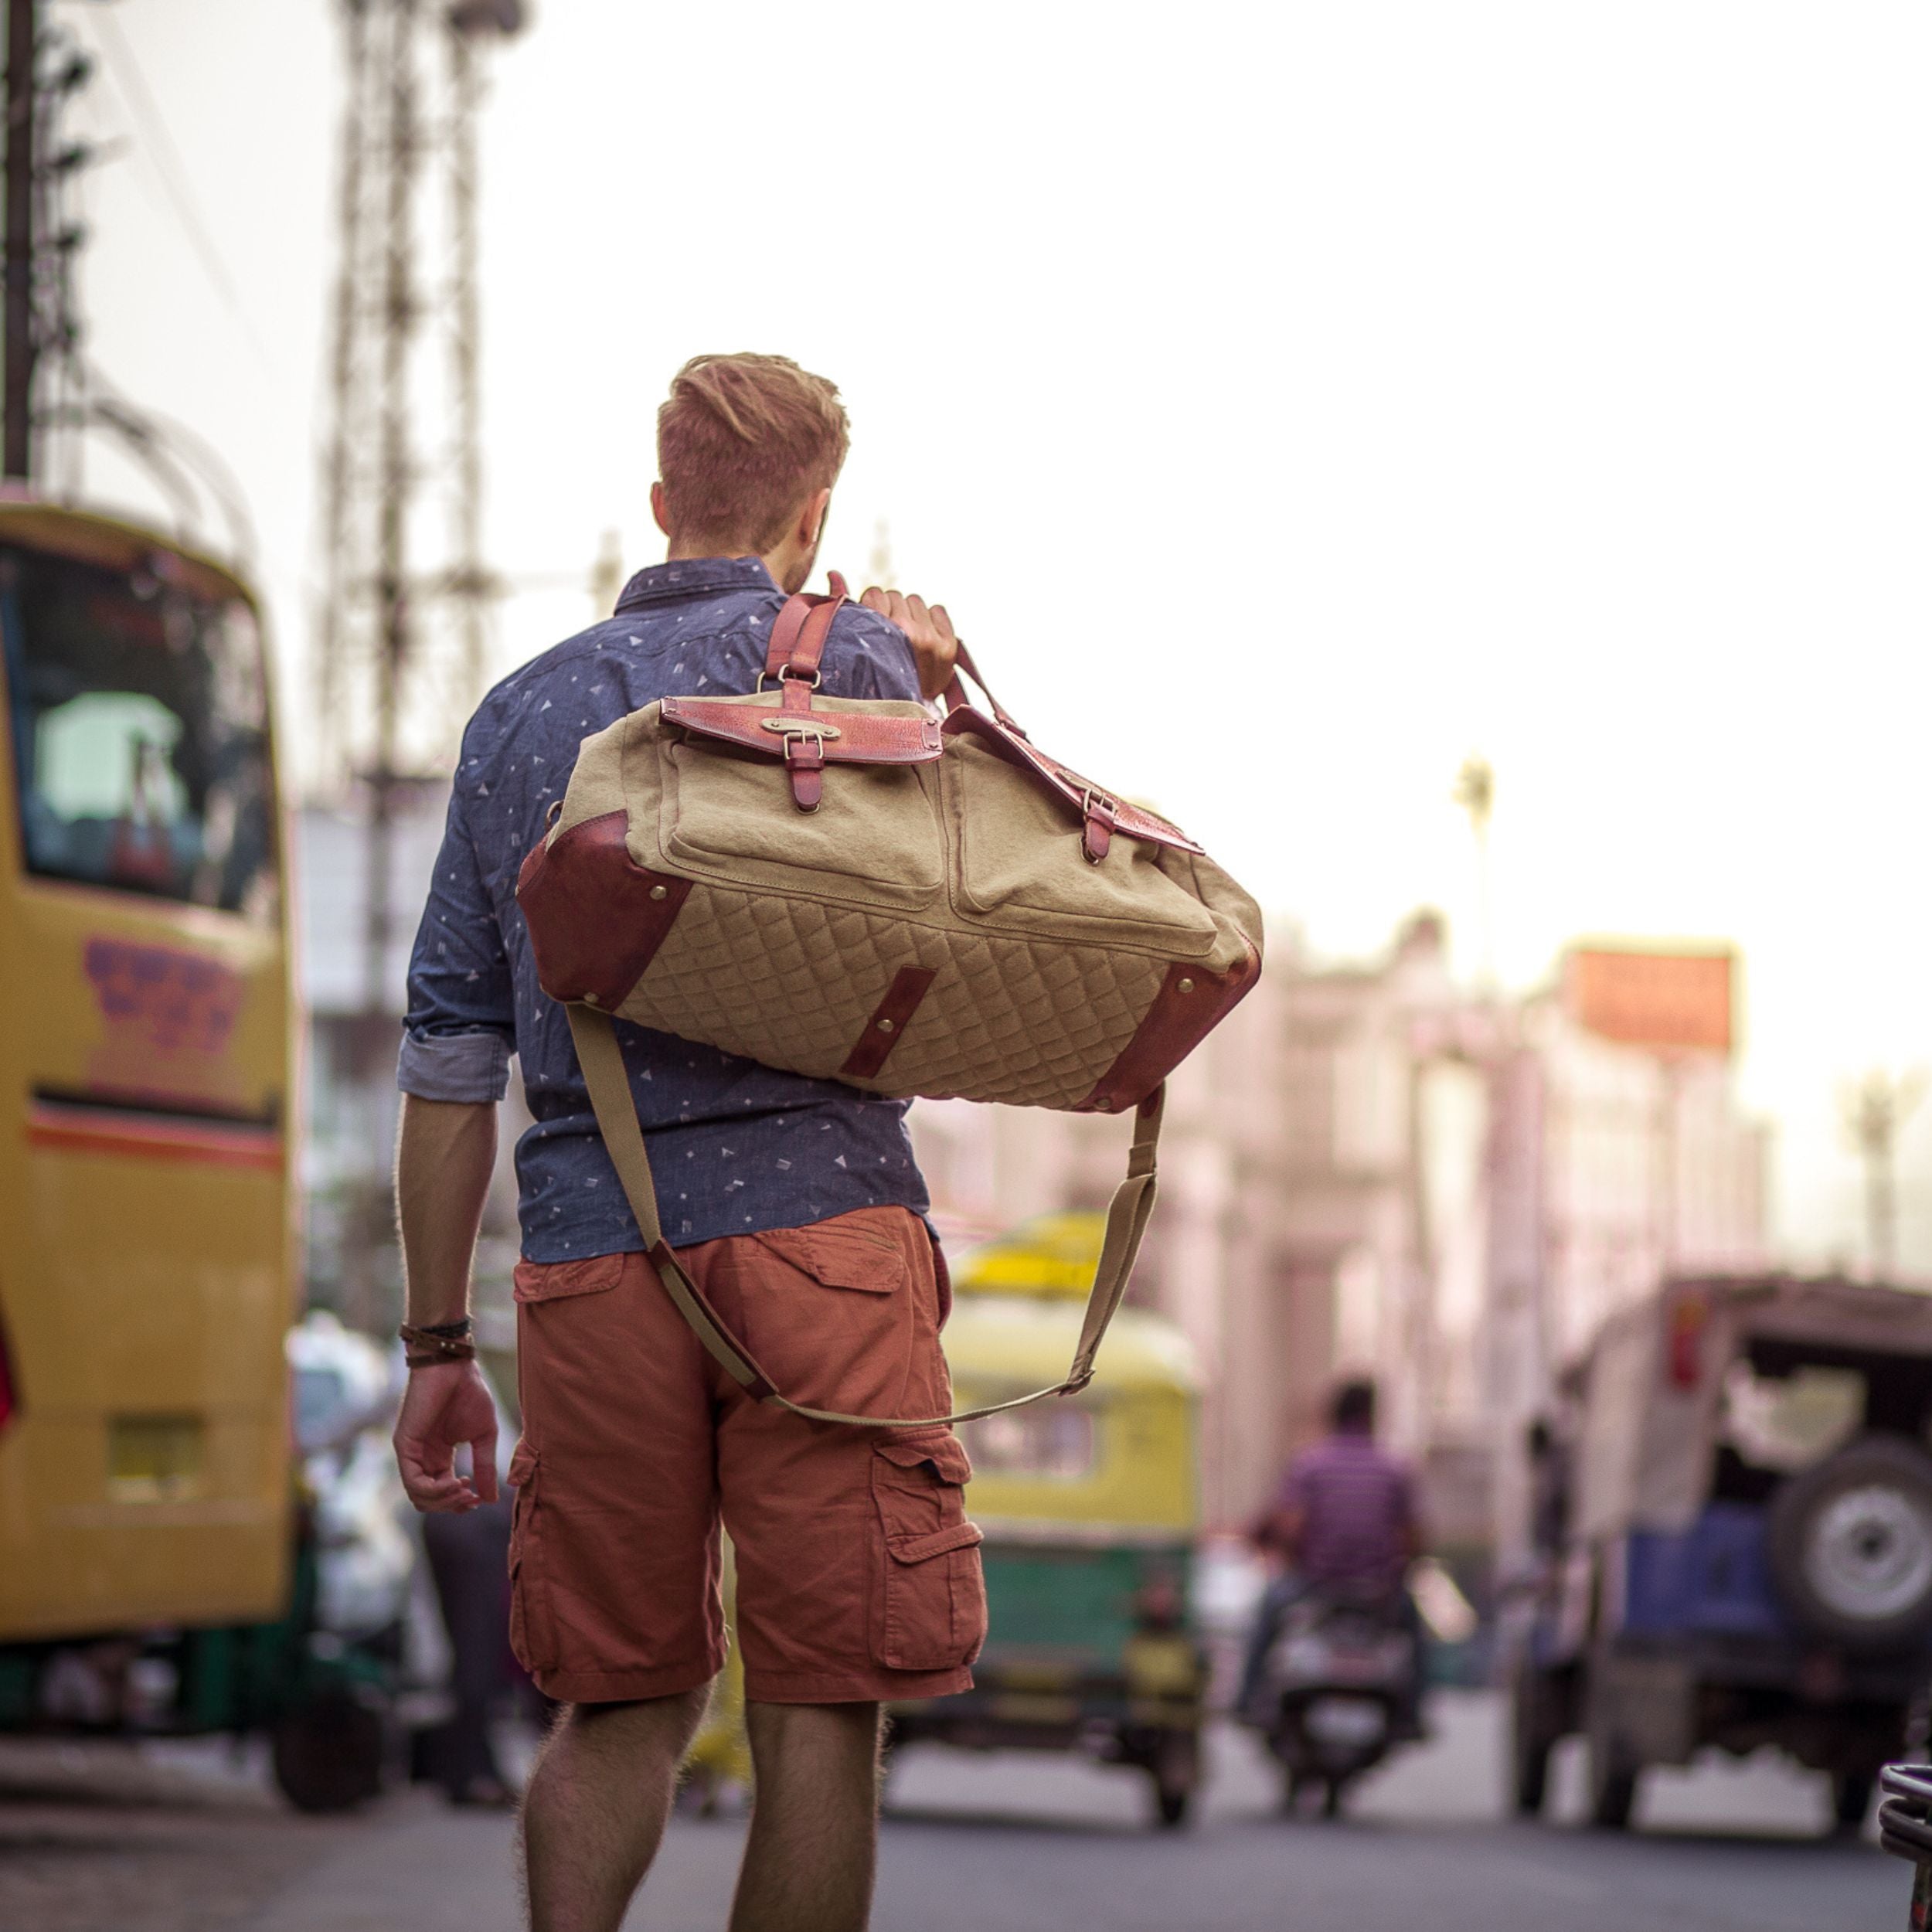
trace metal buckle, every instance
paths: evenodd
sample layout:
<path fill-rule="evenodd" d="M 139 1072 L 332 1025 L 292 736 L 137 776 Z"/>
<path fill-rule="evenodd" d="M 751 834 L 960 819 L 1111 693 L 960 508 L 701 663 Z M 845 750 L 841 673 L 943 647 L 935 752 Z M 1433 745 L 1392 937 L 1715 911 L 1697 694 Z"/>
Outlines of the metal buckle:
<path fill-rule="evenodd" d="M 781 713 L 760 720 L 761 728 L 785 736 L 812 736 L 820 740 L 821 751 L 824 741 L 838 739 L 842 735 L 838 727 L 816 719 L 808 724 L 801 723 L 796 716 Z"/>
<path fill-rule="evenodd" d="M 796 672 L 787 662 L 774 674 L 764 671 L 760 672 L 754 686 L 754 694 L 763 692 L 768 678 L 773 679 L 775 683 L 781 685 L 787 681 L 807 682 L 808 688 L 815 691 L 819 688 L 821 679 L 821 670 L 815 666 L 808 672 Z"/>
<path fill-rule="evenodd" d="M 1083 817 L 1100 818 L 1111 826 L 1117 822 L 1119 802 L 1109 795 L 1090 787 L 1083 789 L 1081 804 Z"/>

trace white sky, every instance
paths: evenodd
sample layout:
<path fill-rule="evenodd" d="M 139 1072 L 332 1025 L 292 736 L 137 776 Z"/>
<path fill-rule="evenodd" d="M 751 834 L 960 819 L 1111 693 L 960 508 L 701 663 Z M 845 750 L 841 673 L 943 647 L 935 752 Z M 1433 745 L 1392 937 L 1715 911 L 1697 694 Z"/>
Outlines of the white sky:
<path fill-rule="evenodd" d="M 1932 12 L 1908 5 L 1647 4 L 906 6 L 539 0 L 535 31 L 498 56 L 484 138 L 486 431 L 492 560 L 526 577 L 586 573 L 604 529 L 621 529 L 628 568 L 652 560 L 651 417 L 671 371 L 698 349 L 777 349 L 841 383 L 856 434 L 825 556 L 859 577 L 884 515 L 901 583 L 947 600 L 1008 702 L 1056 752 L 1168 808 L 1325 954 L 1372 953 L 1417 903 L 1444 906 L 1473 960 L 1473 865 L 1449 785 L 1471 748 L 1495 764 L 1495 893 L 1502 977 L 1529 985 L 1578 934 L 1731 938 L 1746 952 L 1747 1097 L 1779 1120 L 1781 1224 L 1796 1253 L 1857 1252 L 1858 1177 L 1837 1125 L 1836 1083 L 1868 1065 L 1932 1063 L 1926 811 L 1932 440 L 1932 120 L 1924 109 Z M 90 183 L 86 292 L 97 360 L 135 398 L 196 427 L 238 471 L 257 519 L 290 716 L 300 721 L 338 87 L 334 11 L 321 0 L 123 0 L 115 9 L 236 300 L 225 301 L 164 192 L 155 145 L 107 67 L 83 117 L 129 144 Z M 588 620 L 583 594 L 556 587 L 512 598 L 496 621 L 505 669 Z M 1932 1103 L 1906 1142 L 1905 1254 L 1932 1272 Z M 100 9 L 60 0 L 55 13 L 97 42 Z"/>

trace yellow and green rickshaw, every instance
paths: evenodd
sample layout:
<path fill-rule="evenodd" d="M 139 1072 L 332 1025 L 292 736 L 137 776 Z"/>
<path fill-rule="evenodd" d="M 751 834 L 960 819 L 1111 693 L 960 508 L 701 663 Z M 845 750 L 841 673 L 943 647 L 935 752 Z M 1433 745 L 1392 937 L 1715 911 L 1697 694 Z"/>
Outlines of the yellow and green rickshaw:
<path fill-rule="evenodd" d="M 1190 1624 L 1190 1582 L 1198 1515 L 1196 1441 L 1199 1380 L 1188 1342 L 1171 1321 L 1131 1307 L 1117 1316 L 1088 1389 L 961 1426 L 975 1471 L 968 1507 L 981 1528 L 990 1629 L 970 1693 L 893 1707 L 893 1742 L 938 1741 L 963 1747 L 1071 1750 L 1148 1773 L 1161 1823 L 1182 1824 L 1199 1781 L 1206 1664 Z M 1071 1355 L 1099 1253 L 1103 1216 L 1065 1213 L 1039 1218 L 965 1257 L 954 1271 L 955 1307 L 945 1335 L 957 1405 L 972 1407 L 1053 1382 Z"/>

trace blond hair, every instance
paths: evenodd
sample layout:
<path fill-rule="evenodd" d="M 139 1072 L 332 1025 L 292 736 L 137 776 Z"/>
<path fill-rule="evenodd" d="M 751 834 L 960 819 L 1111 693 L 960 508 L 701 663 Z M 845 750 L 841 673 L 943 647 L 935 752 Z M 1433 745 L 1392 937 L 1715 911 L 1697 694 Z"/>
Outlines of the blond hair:
<path fill-rule="evenodd" d="M 768 552 L 782 540 L 787 525 L 809 494 L 835 482 L 849 447 L 849 422 L 835 385 L 782 356 L 743 354 L 696 355 L 679 371 L 658 415 L 658 454 L 668 524 L 677 542 L 719 553 Z"/>

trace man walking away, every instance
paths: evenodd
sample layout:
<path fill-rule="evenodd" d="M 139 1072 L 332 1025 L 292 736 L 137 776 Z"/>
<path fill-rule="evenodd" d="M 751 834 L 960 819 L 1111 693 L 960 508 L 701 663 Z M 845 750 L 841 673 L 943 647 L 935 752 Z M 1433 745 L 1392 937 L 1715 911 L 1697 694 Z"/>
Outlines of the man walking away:
<path fill-rule="evenodd" d="M 1257 1541 L 1281 1553 L 1286 1567 L 1263 1597 L 1246 1658 L 1240 1708 L 1257 1722 L 1270 1721 L 1257 1708 L 1268 1651 L 1287 1608 L 1302 1597 L 1332 1593 L 1389 1601 L 1413 1643 L 1416 1660 L 1404 1707 L 1396 1713 L 1400 1735 L 1420 1736 L 1420 1624 L 1405 1583 L 1408 1566 L 1421 1550 L 1412 1477 L 1406 1468 L 1375 1441 L 1376 1390 L 1372 1382 L 1353 1379 L 1338 1386 L 1331 1403 L 1331 1432 L 1325 1440 L 1295 1458 L 1284 1474 L 1270 1512 L 1257 1532 Z"/>
<path fill-rule="evenodd" d="M 512 1642 L 540 1689 L 567 1706 L 530 1780 L 522 1828 L 534 1932 L 614 1932 L 659 1845 L 679 1763 L 725 1654 L 719 1588 L 720 1518 L 733 1538 L 756 1802 L 731 1923 L 737 1932 L 855 1932 L 867 1920 L 874 1866 L 879 1703 L 964 1690 L 985 1622 L 978 1552 L 962 1528 L 965 1455 L 946 1428 L 886 1433 L 814 1424 L 752 1401 L 706 1355 L 650 1270 L 581 1080 L 564 1011 L 542 994 L 513 890 L 587 736 L 667 695 L 753 690 L 784 598 L 807 582 L 848 437 L 835 386 L 778 356 L 697 357 L 660 409 L 653 510 L 668 540 L 668 561 L 632 578 L 611 617 L 523 667 L 486 697 L 464 734 L 444 842 L 411 964 L 397 1179 L 413 1372 L 396 1437 L 405 1484 L 420 1509 L 471 1510 L 495 1495 L 492 1411 L 468 1341 L 468 1279 L 511 1053 L 518 1055 L 534 1124 L 518 1146 L 522 1260 L 515 1273 L 523 1431 L 514 1462 Z M 951 1406 L 938 1332 L 947 1308 L 900 1102 L 878 1100 L 620 1022 L 617 1028 L 669 1240 L 707 1297 L 785 1386 L 843 1411 L 930 1416 Z M 917 700 L 944 688 L 957 646 L 943 608 L 876 590 L 838 613 L 822 658 L 822 688 L 835 696 Z M 457 1475 L 453 1451 L 468 1441 L 478 1478 Z"/>

